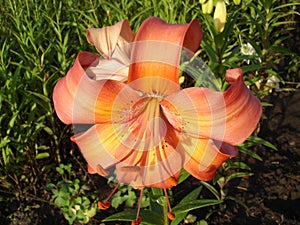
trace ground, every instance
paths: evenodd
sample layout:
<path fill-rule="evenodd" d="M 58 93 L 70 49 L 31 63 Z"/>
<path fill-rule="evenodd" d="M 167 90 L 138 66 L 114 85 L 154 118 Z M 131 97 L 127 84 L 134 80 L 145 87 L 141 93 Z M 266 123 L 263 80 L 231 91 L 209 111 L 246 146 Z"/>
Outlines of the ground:
<path fill-rule="evenodd" d="M 263 100 L 270 103 L 274 106 L 265 107 L 260 129 L 259 136 L 273 143 L 278 149 L 278 151 L 273 150 L 262 146 L 256 147 L 255 151 L 263 158 L 263 161 L 254 160 L 253 158 L 241 154 L 237 157 L 251 166 L 254 176 L 236 181 L 231 183 L 229 187 L 229 194 L 243 202 L 248 206 L 249 210 L 246 212 L 244 208 L 232 201 L 228 201 L 225 209 L 221 212 L 212 214 L 208 219 L 209 225 L 251 225 L 255 224 L 264 225 L 274 225 L 278 224 L 289 225 L 300 225 L 300 193 L 299 189 L 300 181 L 300 173 L 299 169 L 300 165 L 300 92 L 299 91 L 288 91 L 274 92 Z M 56 207 L 40 201 L 31 202 L 32 207 L 25 207 L 33 199 L 28 200 L 24 199 L 24 203 L 16 202 L 9 205 L 0 205 L 0 220 L 1 224 L 17 225 L 30 225 L 34 224 L 53 225 L 57 224 L 61 225 L 68 224 Z M 180 188 L 185 188 L 187 191 L 190 186 L 194 186 L 200 183 L 191 177 L 186 183 L 174 190 L 174 194 Z M 96 216 L 91 224 L 99 224 L 103 214 Z M 208 211 L 203 210 L 192 213 L 200 218 Z M 9 214 L 11 221 L 5 219 Z"/>
<path fill-rule="evenodd" d="M 247 216 L 243 209 L 234 204 L 230 206 L 223 215 L 214 217 L 210 224 L 235 225 L 241 225 L 260 224 L 271 225 L 275 224 L 296 225 L 300 225 L 300 192 L 299 188 L 300 182 L 300 106 L 300 91 L 296 92 L 276 92 L 271 95 L 266 100 L 274 105 L 264 109 L 265 119 L 263 119 L 261 125 L 260 136 L 274 144 L 278 148 L 278 152 L 273 150 L 260 146 L 254 150 L 263 158 L 262 162 L 248 158 L 243 159 L 252 167 L 254 175 L 248 179 L 242 179 L 239 183 L 229 188 L 232 195 L 241 200 L 250 208 Z"/>

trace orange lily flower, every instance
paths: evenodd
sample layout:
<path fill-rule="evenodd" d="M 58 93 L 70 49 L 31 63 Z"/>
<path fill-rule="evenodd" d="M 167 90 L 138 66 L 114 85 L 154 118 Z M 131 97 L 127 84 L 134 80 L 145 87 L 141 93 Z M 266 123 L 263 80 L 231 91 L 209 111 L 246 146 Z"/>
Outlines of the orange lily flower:
<path fill-rule="evenodd" d="M 99 59 L 97 55 L 85 52 L 79 54 L 74 64 L 65 77 L 60 80 L 55 87 L 53 96 L 54 104 L 58 116 L 65 124 L 90 124 L 89 129 L 74 135 L 71 139 L 77 143 L 89 165 L 89 172 L 96 172 L 103 176 L 112 175 L 111 168 L 116 169 L 117 178 L 119 182 L 126 183 L 142 190 L 146 187 L 156 187 L 165 189 L 176 185 L 180 170 L 183 168 L 196 178 L 203 180 L 210 180 L 224 161 L 237 154 L 236 145 L 243 142 L 254 130 L 261 115 L 261 105 L 259 100 L 253 96 L 243 82 L 242 71 L 238 69 L 227 70 L 226 80 L 231 86 L 224 92 L 218 92 L 202 87 L 192 87 L 181 90 L 179 85 L 180 59 L 183 48 L 188 49 L 191 55 L 199 48 L 202 37 L 201 25 L 195 20 L 188 24 L 171 25 L 154 16 L 144 21 L 135 36 L 132 32 L 127 21 L 122 21 L 113 26 L 100 29 L 89 29 L 87 37 L 89 42 L 93 43 L 103 58 Z"/>

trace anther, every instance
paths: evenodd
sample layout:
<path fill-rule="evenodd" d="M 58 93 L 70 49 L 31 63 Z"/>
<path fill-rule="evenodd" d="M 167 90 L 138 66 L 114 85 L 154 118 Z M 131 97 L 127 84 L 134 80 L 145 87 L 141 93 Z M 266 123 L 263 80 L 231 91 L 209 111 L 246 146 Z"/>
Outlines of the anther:
<path fill-rule="evenodd" d="M 111 198 L 118 188 L 119 188 L 120 184 L 121 183 L 118 183 L 109 195 L 103 202 L 101 201 L 98 202 L 98 207 L 103 210 L 104 210 L 108 209 L 111 205 L 111 203 L 109 202 Z"/>
<path fill-rule="evenodd" d="M 138 225 L 142 222 L 142 218 L 140 217 L 138 217 L 138 218 L 133 221 L 132 221 L 131 225 Z"/>
<path fill-rule="evenodd" d="M 168 217 L 170 220 L 174 220 L 175 218 L 175 214 L 172 212 L 168 212 Z"/>
<path fill-rule="evenodd" d="M 109 202 L 103 202 L 99 201 L 98 204 L 98 208 L 102 210 L 106 210 L 110 207 L 111 203 Z"/>
<path fill-rule="evenodd" d="M 144 190 L 144 188 L 141 188 L 140 193 L 139 201 L 138 202 L 138 206 L 136 218 L 131 224 L 134 225 L 138 225 L 142 222 L 142 218 L 139 216 L 140 212 L 140 208 L 142 201 L 143 194 Z"/>

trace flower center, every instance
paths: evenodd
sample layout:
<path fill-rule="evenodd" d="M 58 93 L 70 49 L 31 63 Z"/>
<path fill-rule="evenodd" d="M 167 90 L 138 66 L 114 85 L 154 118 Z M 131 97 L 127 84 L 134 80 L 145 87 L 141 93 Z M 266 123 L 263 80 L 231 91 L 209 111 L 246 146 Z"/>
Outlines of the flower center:
<path fill-rule="evenodd" d="M 129 110 L 128 119 L 129 122 L 125 124 L 123 128 L 128 134 L 122 141 L 122 143 L 131 149 L 134 149 L 140 151 L 147 151 L 154 148 L 158 147 L 161 143 L 166 134 L 167 129 L 166 122 L 162 117 L 161 113 L 162 113 L 160 105 L 161 97 L 156 96 L 155 94 L 151 94 L 151 98 L 149 95 L 136 103 L 133 108 Z"/>

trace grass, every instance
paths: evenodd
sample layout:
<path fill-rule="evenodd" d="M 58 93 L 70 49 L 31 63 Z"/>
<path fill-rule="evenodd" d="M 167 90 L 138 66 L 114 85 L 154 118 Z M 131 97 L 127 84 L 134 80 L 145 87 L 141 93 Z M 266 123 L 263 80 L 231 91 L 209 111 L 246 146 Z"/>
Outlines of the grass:
<path fill-rule="evenodd" d="M 85 162 L 77 159 L 78 154 L 69 154 L 78 151 L 69 141 L 71 133 L 70 127 L 64 125 L 56 118 L 52 102 L 52 91 L 57 80 L 64 76 L 73 63 L 76 56 L 80 51 L 88 51 L 95 52 L 94 48 L 86 42 L 86 27 L 101 27 L 111 25 L 125 18 L 129 20 L 132 29 L 136 31 L 144 19 L 150 16 L 157 16 L 170 23 L 185 23 L 197 17 L 202 22 L 204 31 L 204 39 L 200 55 L 213 67 L 216 73 L 223 74 L 226 68 L 241 65 L 244 58 L 239 53 L 239 47 L 242 42 L 251 42 L 263 60 L 262 65 L 257 62 L 243 69 L 249 71 L 249 82 L 253 77 L 254 71 L 263 71 L 261 78 L 264 83 L 270 75 L 276 75 L 283 81 L 296 81 L 299 56 L 292 49 L 286 48 L 286 36 L 292 36 L 297 15 L 295 6 L 296 1 L 292 1 L 288 4 L 284 5 L 277 1 L 272 5 L 265 5 L 270 1 L 261 1 L 256 5 L 250 1 L 244 1 L 242 7 L 230 5 L 227 11 L 234 12 L 229 15 L 229 24 L 225 29 L 224 34 L 216 34 L 213 30 L 212 15 L 202 15 L 201 10 L 201 5 L 198 0 L 189 0 L 185 1 L 175 0 L 141 0 L 135 1 L 131 0 L 111 1 L 97 0 L 77 1 L 3 0 L 0 10 L 0 88 L 0 147 L 1 151 L 0 164 L 0 202 L 7 204 L 13 201 L 20 201 L 27 198 L 42 199 L 45 187 L 50 183 L 55 183 L 64 178 L 62 174 L 58 175 L 57 168 L 62 164 L 74 163 L 74 168 L 85 168 Z M 285 68 L 275 70 L 283 60 L 289 60 L 289 65 Z M 75 179 L 75 172 L 71 173 L 69 179 Z M 283 26 L 285 31 L 280 32 Z M 50 199 L 45 200 L 51 204 Z"/>

